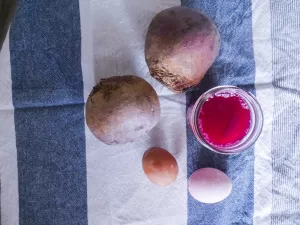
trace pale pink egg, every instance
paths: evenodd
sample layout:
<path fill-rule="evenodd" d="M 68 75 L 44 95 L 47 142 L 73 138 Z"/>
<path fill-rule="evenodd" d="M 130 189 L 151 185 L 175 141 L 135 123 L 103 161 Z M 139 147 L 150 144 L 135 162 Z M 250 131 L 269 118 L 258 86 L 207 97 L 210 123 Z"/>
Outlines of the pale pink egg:
<path fill-rule="evenodd" d="M 226 174 L 219 170 L 212 168 L 203 168 L 194 172 L 190 177 L 188 183 L 188 188 L 191 195 L 197 200 L 203 203 L 215 203 L 219 202 L 223 200 L 229 196 L 232 190 L 232 182 L 230 178 Z"/>

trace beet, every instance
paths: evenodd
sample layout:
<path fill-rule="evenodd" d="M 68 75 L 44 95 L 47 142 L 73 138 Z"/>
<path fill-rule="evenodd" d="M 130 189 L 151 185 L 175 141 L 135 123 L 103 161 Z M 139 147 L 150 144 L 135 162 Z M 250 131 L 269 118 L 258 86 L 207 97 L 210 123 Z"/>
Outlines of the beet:
<path fill-rule="evenodd" d="M 154 17 L 149 26 L 146 37 L 145 48 L 145 58 L 151 75 L 167 87 L 172 91 L 177 93 L 183 92 L 189 88 L 198 84 L 204 76 L 208 69 L 212 65 L 218 54 L 220 46 L 220 35 L 213 21 L 195 9 L 177 6 L 162 11 Z"/>
<path fill-rule="evenodd" d="M 128 76 L 116 76 L 101 80 L 93 89 L 86 103 L 86 122 L 92 133 L 103 142 L 107 144 L 124 144 L 136 140 L 153 128 L 158 122 L 160 115 L 160 104 L 158 96 L 152 86 L 140 77 L 126 75 Z"/>
<path fill-rule="evenodd" d="M 0 52 L 5 39 L 7 35 L 7 32 L 9 28 L 16 6 L 17 2 L 16 0 L 0 0 Z"/>

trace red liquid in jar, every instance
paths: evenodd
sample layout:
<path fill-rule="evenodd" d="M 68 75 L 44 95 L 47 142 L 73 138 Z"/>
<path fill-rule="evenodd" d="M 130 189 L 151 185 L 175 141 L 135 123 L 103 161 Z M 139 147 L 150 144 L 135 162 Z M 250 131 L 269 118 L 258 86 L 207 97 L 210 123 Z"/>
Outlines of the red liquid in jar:
<path fill-rule="evenodd" d="M 215 94 L 206 101 L 202 106 L 200 110 L 198 124 L 203 137 L 210 145 L 217 147 L 229 147 L 234 145 L 241 141 L 247 134 L 250 128 L 251 122 L 251 113 L 249 107 L 247 103 L 241 96 L 236 93 L 224 92 L 220 92 Z"/>

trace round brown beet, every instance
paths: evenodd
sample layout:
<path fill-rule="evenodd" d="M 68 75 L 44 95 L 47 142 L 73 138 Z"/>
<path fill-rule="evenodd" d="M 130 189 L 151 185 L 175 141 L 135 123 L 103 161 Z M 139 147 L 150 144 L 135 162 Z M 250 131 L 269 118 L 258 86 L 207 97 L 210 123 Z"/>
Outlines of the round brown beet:
<path fill-rule="evenodd" d="M 102 79 L 99 84 L 95 86 L 88 99 L 86 105 L 86 122 L 92 133 L 103 142 L 107 144 L 122 144 L 133 141 L 145 134 L 157 124 L 160 116 L 160 105 L 158 97 L 153 87 L 142 78 L 135 76 L 117 76 L 104 79 Z"/>
<path fill-rule="evenodd" d="M 155 16 L 149 26 L 146 37 L 145 48 L 145 56 L 147 64 L 150 70 L 151 75 L 158 80 L 172 91 L 177 93 L 183 92 L 187 89 L 198 84 L 214 61 L 219 52 L 220 44 L 220 35 L 213 21 L 195 9 L 177 6 L 162 11 Z"/>

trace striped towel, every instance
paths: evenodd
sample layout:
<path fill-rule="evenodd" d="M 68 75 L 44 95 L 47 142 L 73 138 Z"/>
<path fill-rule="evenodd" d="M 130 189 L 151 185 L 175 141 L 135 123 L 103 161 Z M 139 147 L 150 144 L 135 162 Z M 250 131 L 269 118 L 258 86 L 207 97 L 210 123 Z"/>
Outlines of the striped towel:
<path fill-rule="evenodd" d="M 300 0 L 181 0 L 58 0 L 19 0 L 11 26 L 0 55 L 0 170 L 1 192 L 1 225 L 251 225 L 300 225 L 300 32 Z M 221 46 L 220 55 L 200 85 L 184 94 L 175 95 L 149 76 L 143 53 L 145 35 L 148 24 L 155 14 L 163 9 L 180 4 L 201 10 L 215 21 L 221 33 Z M 84 103 L 93 86 L 102 78 L 121 74 L 136 74 L 146 79 L 156 90 L 160 97 L 162 112 L 161 121 L 148 135 L 133 143 L 112 147 L 99 142 L 91 133 L 85 124 Z M 225 156 L 213 153 L 199 144 L 186 123 L 186 108 L 191 104 L 205 91 L 212 87 L 225 84 L 238 86 L 255 93 L 262 106 L 265 117 L 265 124 L 262 135 L 253 148 L 241 154 L 230 156 Z M 217 204 L 203 204 L 193 199 L 187 191 L 187 179 L 193 171 L 208 166 L 223 170 L 233 181 L 233 191 L 227 199 Z M 151 184 L 143 173 L 141 159 L 145 150 L 153 146 L 158 146 L 168 150 L 177 158 L 180 169 L 178 178 L 173 185 L 163 188 Z"/>

